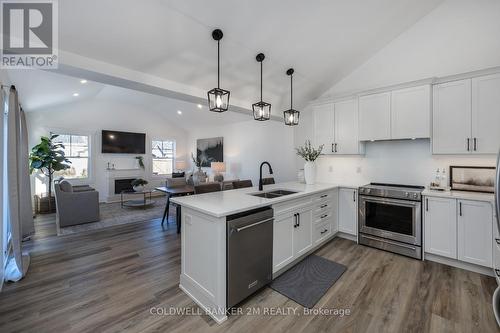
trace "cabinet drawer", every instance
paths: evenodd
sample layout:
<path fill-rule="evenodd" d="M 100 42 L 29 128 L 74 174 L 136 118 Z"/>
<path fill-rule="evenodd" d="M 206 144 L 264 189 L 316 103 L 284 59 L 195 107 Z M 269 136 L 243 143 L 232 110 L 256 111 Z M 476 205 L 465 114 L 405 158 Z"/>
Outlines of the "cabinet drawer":
<path fill-rule="evenodd" d="M 310 207 L 312 196 L 306 196 L 304 197 L 287 201 L 283 203 L 279 203 L 272 206 L 274 211 L 275 215 L 280 215 L 278 214 L 286 213 L 292 211 L 296 212 L 299 210 L 303 209 L 305 207 Z"/>
<path fill-rule="evenodd" d="M 320 243 L 329 237 L 332 233 L 331 225 L 330 221 L 326 221 L 315 225 L 314 228 L 314 236 L 313 234 L 314 240 L 314 245 L 316 245 Z"/>
<path fill-rule="evenodd" d="M 323 192 L 313 195 L 313 197 L 312 199 L 314 204 L 327 201 L 331 201 L 333 197 L 333 192 L 331 191 L 326 191 L 328 192 Z"/>
<path fill-rule="evenodd" d="M 329 210 L 324 212 L 323 212 L 314 216 L 314 223 L 317 224 L 327 221 L 331 222 L 334 214 L 333 210 Z"/>
<path fill-rule="evenodd" d="M 333 202 L 329 201 L 326 201 L 324 202 L 315 203 L 314 205 L 313 212 L 314 215 L 321 215 L 333 209 Z"/>

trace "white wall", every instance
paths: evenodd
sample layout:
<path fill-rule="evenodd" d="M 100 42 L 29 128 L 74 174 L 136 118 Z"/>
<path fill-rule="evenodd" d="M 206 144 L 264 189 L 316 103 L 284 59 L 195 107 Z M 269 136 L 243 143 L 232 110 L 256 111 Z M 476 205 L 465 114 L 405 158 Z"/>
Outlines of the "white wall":
<path fill-rule="evenodd" d="M 438 7 L 382 49 L 361 66 L 330 89 L 323 97 L 330 95 L 337 96 L 421 79 L 451 75 L 498 66 L 500 62 L 500 1 L 480 0 L 473 1 L 461 0 L 448 0 Z M 323 156 L 318 161 L 318 181 L 359 185 L 370 182 L 387 182 L 426 185 L 433 179 L 437 168 L 446 168 L 447 174 L 449 165 L 474 165 L 495 166 L 495 156 L 469 156 L 465 155 L 447 156 L 432 155 L 429 140 L 401 141 L 367 142 L 365 156 Z M 295 145 L 302 144 L 305 139 L 312 139 L 312 118 L 310 109 L 301 115 L 301 122 L 295 133 Z M 303 168 L 303 161 L 297 158 L 297 169 Z"/>
<path fill-rule="evenodd" d="M 297 179 L 297 174 L 294 167 L 295 163 L 295 153 L 293 147 L 293 129 L 283 124 L 282 122 L 272 121 L 261 122 L 252 120 L 217 127 L 207 128 L 197 128 L 189 132 L 189 136 L 188 151 L 196 154 L 196 139 L 215 137 L 224 137 L 224 160 L 226 163 L 226 170 L 225 179 L 251 179 L 254 185 L 258 185 L 259 171 L 259 167 L 262 161 L 267 161 L 271 164 L 274 171 L 274 177 L 277 182 L 288 181 Z M 264 167 L 263 175 L 267 175 L 267 167 Z M 210 172 L 208 167 L 206 171 Z"/>
<path fill-rule="evenodd" d="M 330 89 L 324 95 L 337 95 L 432 77 L 452 75 L 491 67 L 500 66 L 500 0 L 448 0 L 434 10 L 382 49 L 361 66 L 355 70 Z"/>
<path fill-rule="evenodd" d="M 147 139 L 146 152 L 150 152 L 150 141 L 154 139 L 176 139 L 176 157 L 185 159 L 186 151 L 187 133 L 182 129 L 169 122 L 158 113 L 129 103 L 122 103 L 114 101 L 95 99 L 89 99 L 80 102 L 76 102 L 27 113 L 30 147 L 34 146 L 42 135 L 46 135 L 52 130 L 66 130 L 90 134 L 92 141 L 92 150 L 93 162 L 90 183 L 101 193 L 100 200 L 105 201 L 108 190 L 108 184 L 105 170 L 108 162 L 115 164 L 115 168 L 119 169 L 132 168 L 136 167 L 135 155 L 123 154 L 101 154 L 101 130 L 105 129 L 145 133 Z M 150 154 L 144 157 L 145 167 L 144 178 L 150 181 L 153 186 L 164 184 L 164 177 L 154 178 L 151 173 Z M 39 193 L 45 191 L 45 186 L 39 181 L 35 181 L 32 185 L 32 191 Z"/>

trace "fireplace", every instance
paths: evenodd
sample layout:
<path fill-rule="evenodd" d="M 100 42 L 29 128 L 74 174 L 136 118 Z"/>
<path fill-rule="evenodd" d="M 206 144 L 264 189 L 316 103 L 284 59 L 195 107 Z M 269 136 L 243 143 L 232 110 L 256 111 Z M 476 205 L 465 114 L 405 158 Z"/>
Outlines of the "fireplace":
<path fill-rule="evenodd" d="M 133 189 L 131 182 L 136 179 L 135 178 L 132 178 L 128 179 L 115 179 L 114 182 L 114 192 L 115 194 L 119 194 L 123 191 L 132 191 Z"/>

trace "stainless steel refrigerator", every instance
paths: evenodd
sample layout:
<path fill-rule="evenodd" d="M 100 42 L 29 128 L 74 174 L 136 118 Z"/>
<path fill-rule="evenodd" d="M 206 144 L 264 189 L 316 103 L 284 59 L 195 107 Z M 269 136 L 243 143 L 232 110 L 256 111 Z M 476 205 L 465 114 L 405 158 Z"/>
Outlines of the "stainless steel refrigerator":
<path fill-rule="evenodd" d="M 495 182 L 495 197 L 494 202 L 495 200 L 496 220 L 495 226 L 500 232 L 500 151 L 497 157 L 496 173 Z M 496 290 L 493 296 L 493 307 L 496 319 L 499 326 L 500 326 L 500 285 Z"/>

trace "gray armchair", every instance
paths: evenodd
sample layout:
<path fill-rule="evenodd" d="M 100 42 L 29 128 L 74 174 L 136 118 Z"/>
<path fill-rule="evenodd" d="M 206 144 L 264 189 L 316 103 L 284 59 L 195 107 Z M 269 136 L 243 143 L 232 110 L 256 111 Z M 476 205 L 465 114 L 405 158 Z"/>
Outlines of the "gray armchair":
<path fill-rule="evenodd" d="M 74 191 L 73 186 L 67 181 L 54 182 L 56 205 L 57 212 L 56 217 L 58 227 L 63 227 L 99 221 L 99 196 L 98 192 L 92 189 L 81 191 Z"/>

